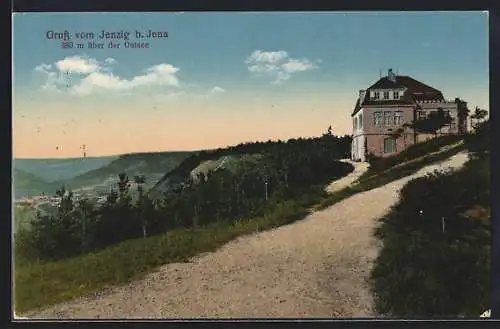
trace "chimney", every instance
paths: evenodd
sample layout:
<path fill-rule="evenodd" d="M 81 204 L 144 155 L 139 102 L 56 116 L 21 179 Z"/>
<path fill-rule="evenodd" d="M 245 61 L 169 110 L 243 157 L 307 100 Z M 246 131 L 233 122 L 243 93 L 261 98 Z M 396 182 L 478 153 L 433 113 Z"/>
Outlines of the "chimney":
<path fill-rule="evenodd" d="M 396 75 L 394 74 L 392 69 L 389 69 L 388 72 L 388 79 L 393 82 L 396 82 Z"/>

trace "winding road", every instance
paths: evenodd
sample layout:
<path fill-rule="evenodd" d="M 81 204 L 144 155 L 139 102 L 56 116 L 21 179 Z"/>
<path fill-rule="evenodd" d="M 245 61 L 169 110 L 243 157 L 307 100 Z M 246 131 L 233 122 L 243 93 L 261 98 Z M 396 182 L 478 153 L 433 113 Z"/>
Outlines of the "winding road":
<path fill-rule="evenodd" d="M 376 189 L 354 195 L 324 210 L 312 213 L 303 220 L 268 231 L 241 237 L 225 245 L 215 252 L 199 255 L 187 263 L 176 263 L 164 265 L 141 280 L 87 297 L 63 303 L 26 315 L 30 319 L 55 319 L 178 318 L 216 317 L 220 318 L 287 317 L 366 317 L 375 316 L 368 281 L 373 261 L 377 255 L 381 243 L 372 235 L 378 219 L 390 210 L 391 206 L 397 202 L 400 189 L 410 180 L 437 169 L 460 168 L 468 159 L 467 154 L 462 152 L 441 163 L 426 167 L 413 175 L 398 180 Z M 334 185 L 344 185 L 339 181 Z"/>

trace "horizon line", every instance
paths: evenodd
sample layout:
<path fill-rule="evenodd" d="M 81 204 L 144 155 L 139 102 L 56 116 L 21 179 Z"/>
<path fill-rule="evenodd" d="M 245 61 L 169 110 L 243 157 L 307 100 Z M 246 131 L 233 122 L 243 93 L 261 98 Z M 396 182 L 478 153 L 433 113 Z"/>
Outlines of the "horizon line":
<path fill-rule="evenodd" d="M 237 146 L 243 144 L 263 143 L 272 142 L 287 142 L 291 140 L 298 139 L 320 138 L 323 134 L 316 136 L 310 136 L 306 137 L 302 136 L 291 137 L 287 139 L 279 139 L 281 138 L 264 140 L 247 141 L 241 142 L 237 144 L 230 144 L 223 146 L 214 147 L 203 149 L 170 150 L 146 151 L 140 151 L 132 152 L 90 156 L 84 157 L 80 156 L 76 157 L 12 157 L 12 160 L 61 160 L 94 159 L 108 157 L 119 157 L 129 155 L 147 154 L 162 153 L 179 153 L 194 152 L 211 151 L 219 149 L 224 149 Z M 345 134 L 335 135 L 334 133 L 333 136 L 338 137 L 352 136 L 352 134 L 343 133 Z"/>

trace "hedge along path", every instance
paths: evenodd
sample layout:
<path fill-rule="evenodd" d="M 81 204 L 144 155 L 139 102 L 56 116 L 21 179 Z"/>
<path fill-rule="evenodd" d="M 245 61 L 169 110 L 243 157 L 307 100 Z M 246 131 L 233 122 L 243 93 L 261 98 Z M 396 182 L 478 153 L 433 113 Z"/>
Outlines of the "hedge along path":
<path fill-rule="evenodd" d="M 214 252 L 200 255 L 191 259 L 190 263 L 174 263 L 165 265 L 143 279 L 88 297 L 59 304 L 44 310 L 22 315 L 29 318 L 90 319 L 136 318 L 219 317 L 365 317 L 374 316 L 373 302 L 368 283 L 372 264 L 378 253 L 380 246 L 373 233 L 379 219 L 398 201 L 400 189 L 413 178 L 420 177 L 437 169 L 460 168 L 468 159 L 467 153 L 461 152 L 443 162 L 425 167 L 414 174 L 375 189 L 352 196 L 324 210 L 310 214 L 303 220 L 271 230 L 238 238 Z"/>

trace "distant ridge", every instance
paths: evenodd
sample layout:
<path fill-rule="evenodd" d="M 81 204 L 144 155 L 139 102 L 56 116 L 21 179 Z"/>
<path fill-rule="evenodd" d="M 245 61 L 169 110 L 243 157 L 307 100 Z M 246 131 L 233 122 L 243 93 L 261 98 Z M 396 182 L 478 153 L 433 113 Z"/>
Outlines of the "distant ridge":
<path fill-rule="evenodd" d="M 43 194 L 52 194 L 63 185 L 72 190 L 83 189 L 92 194 L 98 191 L 108 191 L 116 183 L 119 173 L 125 172 L 131 180 L 136 175 L 145 175 L 147 185 L 154 184 L 167 172 L 175 168 L 182 161 L 192 153 L 190 152 L 176 151 L 174 152 L 134 153 L 124 154 L 117 156 L 56 159 L 14 159 L 13 163 L 14 171 L 14 187 L 16 198 L 28 197 Z"/>

